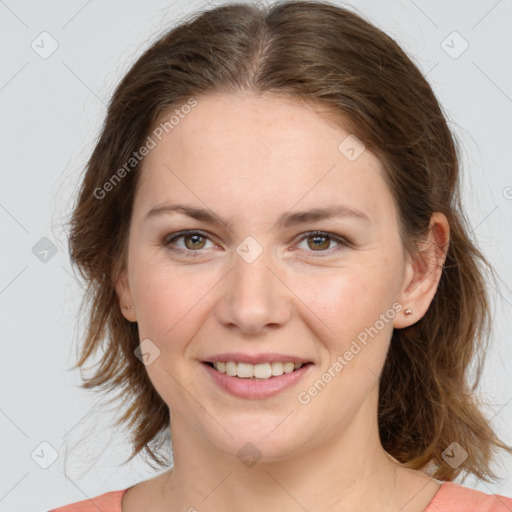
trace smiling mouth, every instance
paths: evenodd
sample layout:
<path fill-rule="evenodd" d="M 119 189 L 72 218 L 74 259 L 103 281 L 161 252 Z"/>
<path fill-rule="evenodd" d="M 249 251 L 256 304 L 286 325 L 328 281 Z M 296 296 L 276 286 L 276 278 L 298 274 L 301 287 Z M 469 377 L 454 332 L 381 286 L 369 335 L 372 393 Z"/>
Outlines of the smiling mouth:
<path fill-rule="evenodd" d="M 285 374 L 289 374 L 304 367 L 311 365 L 312 363 L 277 362 L 254 364 L 231 361 L 225 362 L 203 362 L 217 371 L 228 375 L 232 377 L 249 380 L 268 380 Z"/>

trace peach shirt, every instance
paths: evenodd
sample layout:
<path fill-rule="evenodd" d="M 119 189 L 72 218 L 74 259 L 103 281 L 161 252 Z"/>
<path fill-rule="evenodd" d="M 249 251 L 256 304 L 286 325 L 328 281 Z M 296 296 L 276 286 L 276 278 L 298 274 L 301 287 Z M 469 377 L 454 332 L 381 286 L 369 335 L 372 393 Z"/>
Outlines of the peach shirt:
<path fill-rule="evenodd" d="M 490 495 L 482 492 L 473 490 L 451 482 L 443 482 L 438 491 L 424 512 L 512 512 L 512 498 L 508 498 L 497 494 Z M 123 490 L 110 492 L 88 500 L 78 502 L 48 511 L 49 512 L 99 512 L 122 512 L 121 503 L 122 497 L 129 488 Z"/>

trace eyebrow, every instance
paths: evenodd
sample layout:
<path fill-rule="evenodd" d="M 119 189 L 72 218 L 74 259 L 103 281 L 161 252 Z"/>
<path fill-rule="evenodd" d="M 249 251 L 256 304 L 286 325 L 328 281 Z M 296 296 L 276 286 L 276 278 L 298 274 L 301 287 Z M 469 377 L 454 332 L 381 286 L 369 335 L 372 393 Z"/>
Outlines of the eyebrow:
<path fill-rule="evenodd" d="M 309 210 L 282 214 L 277 223 L 280 227 L 291 227 L 302 223 L 313 222 L 338 217 L 338 218 L 349 217 L 361 220 L 371 225 L 369 217 L 358 209 L 345 205 L 333 205 L 322 208 L 317 208 Z M 152 207 L 145 216 L 145 221 L 158 216 L 165 214 L 181 213 L 197 220 L 205 222 L 214 225 L 224 225 L 230 227 L 229 223 L 210 210 L 203 208 L 182 204 L 165 204 Z"/>

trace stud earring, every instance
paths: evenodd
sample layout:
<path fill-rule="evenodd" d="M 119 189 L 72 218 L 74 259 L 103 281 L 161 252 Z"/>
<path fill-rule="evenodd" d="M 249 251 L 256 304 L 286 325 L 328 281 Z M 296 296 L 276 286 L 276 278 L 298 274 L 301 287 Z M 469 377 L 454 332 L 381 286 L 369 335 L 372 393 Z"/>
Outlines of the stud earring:
<path fill-rule="evenodd" d="M 405 315 L 410 315 L 412 314 L 412 310 L 409 308 L 408 308 L 404 311 Z"/>
<path fill-rule="evenodd" d="M 124 306 L 125 309 L 130 309 L 133 307 L 129 305 L 128 306 Z"/>

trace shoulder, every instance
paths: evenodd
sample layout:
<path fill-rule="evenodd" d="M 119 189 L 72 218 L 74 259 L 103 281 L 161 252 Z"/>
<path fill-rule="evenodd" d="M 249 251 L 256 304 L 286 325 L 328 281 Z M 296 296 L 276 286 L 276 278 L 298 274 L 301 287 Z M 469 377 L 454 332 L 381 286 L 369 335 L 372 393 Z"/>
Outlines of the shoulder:
<path fill-rule="evenodd" d="M 496 494 L 487 494 L 483 492 L 474 490 L 451 482 L 443 482 L 437 493 L 429 505 L 424 512 L 510 512 L 512 509 L 512 498 Z"/>
<path fill-rule="evenodd" d="M 129 488 L 117 491 L 109 492 L 93 498 L 77 502 L 57 508 L 53 509 L 47 512 L 98 512 L 99 509 L 103 512 L 122 512 L 121 503 L 122 497 Z"/>

